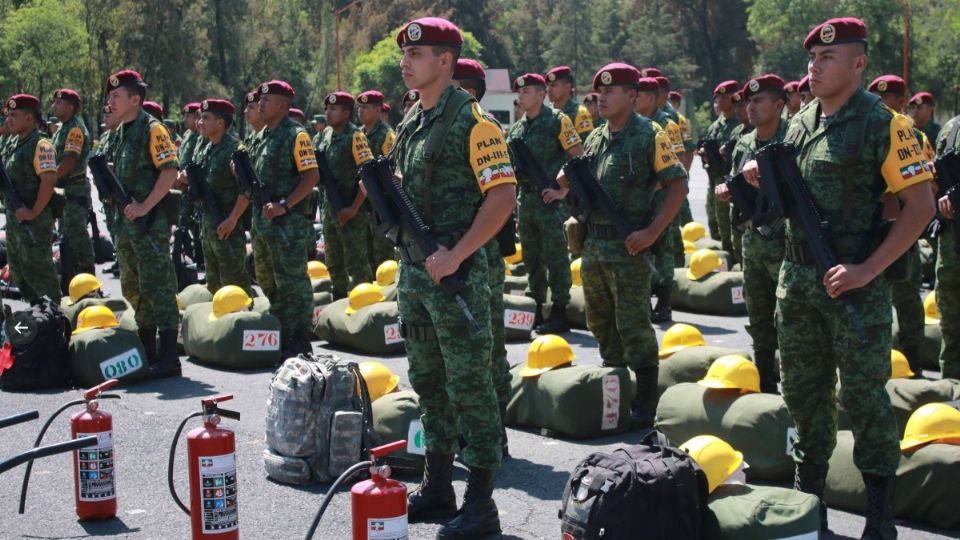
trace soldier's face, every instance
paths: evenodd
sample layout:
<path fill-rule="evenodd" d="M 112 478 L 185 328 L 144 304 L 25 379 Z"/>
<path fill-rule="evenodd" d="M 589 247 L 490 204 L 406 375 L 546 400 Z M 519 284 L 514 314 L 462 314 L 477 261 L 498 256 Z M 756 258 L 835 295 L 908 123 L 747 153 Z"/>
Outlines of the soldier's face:
<path fill-rule="evenodd" d="M 584 103 L 584 105 L 587 109 L 593 118 L 597 118 L 599 115 L 599 109 L 596 101 L 589 101 Z"/>
<path fill-rule="evenodd" d="M 254 123 L 259 124 L 260 122 L 259 106 L 258 102 L 247 104 L 244 111 L 246 121 L 249 123 Z"/>
<path fill-rule="evenodd" d="M 209 112 L 202 112 L 200 116 L 199 121 L 195 122 L 195 126 L 201 135 L 208 138 L 217 132 L 217 119 L 218 120 L 214 114 Z M 219 124 L 222 126 L 222 119 Z"/>
<path fill-rule="evenodd" d="M 538 105 L 542 105 L 545 94 L 543 87 L 539 86 L 526 86 L 518 89 L 517 94 L 517 103 L 520 110 L 525 112 L 535 109 Z"/>
<path fill-rule="evenodd" d="M 287 116 L 290 104 L 290 100 L 286 97 L 268 94 L 264 94 L 259 101 L 259 111 L 260 119 L 263 123 L 268 124 L 285 116 Z"/>
<path fill-rule="evenodd" d="M 922 103 L 918 105 L 913 103 L 911 103 L 909 107 L 909 113 L 916 123 L 924 125 L 932 118 L 934 107 L 931 105 Z"/>
<path fill-rule="evenodd" d="M 74 114 L 74 106 L 71 102 L 58 98 L 53 101 L 51 108 L 52 114 L 62 120 L 67 119 Z"/>
<path fill-rule="evenodd" d="M 448 53 L 436 53 L 432 47 L 426 46 L 409 46 L 404 48 L 400 62 L 401 74 L 407 89 L 415 89 L 428 87 L 439 78 L 441 67 L 445 64 L 449 64 L 453 56 Z"/>
<path fill-rule="evenodd" d="M 186 129 L 194 130 L 198 128 L 198 115 L 195 113 L 184 113 L 184 125 Z"/>
<path fill-rule="evenodd" d="M 10 109 L 6 118 L 6 124 L 11 133 L 22 134 L 28 133 L 32 131 L 36 125 L 36 120 L 33 114 L 23 109 Z"/>
<path fill-rule="evenodd" d="M 360 104 L 358 108 L 358 118 L 362 124 L 372 124 L 380 120 L 381 106 L 378 102 L 377 104 Z"/>
<path fill-rule="evenodd" d="M 349 121 L 352 110 L 351 108 L 333 104 L 327 104 L 325 107 L 325 113 L 328 124 L 337 127 L 344 125 Z"/>
<path fill-rule="evenodd" d="M 745 101 L 741 99 L 737 104 L 735 108 L 735 113 L 738 119 L 741 123 L 745 123 L 749 121 L 749 118 L 747 112 L 747 105 Z"/>
<path fill-rule="evenodd" d="M 569 98 L 572 91 L 572 86 L 569 80 L 563 79 L 550 82 L 547 82 L 547 94 L 551 102 L 555 102 Z"/>
<path fill-rule="evenodd" d="M 107 104 L 111 109 L 115 117 L 120 121 L 130 115 L 135 109 L 141 105 L 140 98 L 137 94 L 124 87 L 112 90 L 108 95 Z"/>
<path fill-rule="evenodd" d="M 798 109 L 801 105 L 801 99 L 799 93 L 795 91 L 787 93 L 788 104 L 791 109 L 794 110 Z"/>
<path fill-rule="evenodd" d="M 853 84 L 858 84 L 863 70 L 866 66 L 866 56 L 862 54 L 863 46 L 859 44 L 844 44 L 840 45 L 816 45 L 811 48 L 808 54 L 808 67 L 810 91 L 814 96 L 822 98 L 833 96 L 845 91 Z"/>
<path fill-rule="evenodd" d="M 681 106 L 681 101 L 679 100 L 669 100 L 672 105 L 675 109 L 679 110 Z"/>
<path fill-rule="evenodd" d="M 732 112 L 733 108 L 732 94 L 726 93 L 722 94 L 718 94 L 714 96 L 714 109 L 717 115 Z"/>
<path fill-rule="evenodd" d="M 813 95 L 809 92 L 797 92 L 800 96 L 801 103 L 801 107 L 809 103 L 813 99 Z"/>
<path fill-rule="evenodd" d="M 903 112 L 903 107 L 905 100 L 904 96 L 899 95 L 891 93 L 884 93 L 880 95 L 883 103 L 889 108 L 894 111 L 899 112 Z"/>
<path fill-rule="evenodd" d="M 774 95 L 766 92 L 761 92 L 750 97 L 746 106 L 746 114 L 751 125 L 758 126 L 768 125 L 779 117 L 782 106 L 778 107 L 778 103 L 782 103 L 779 99 L 775 99 Z"/>
<path fill-rule="evenodd" d="M 602 117 L 607 119 L 621 115 L 632 110 L 636 99 L 635 95 L 622 86 L 605 86 L 599 88 L 598 108 Z"/>

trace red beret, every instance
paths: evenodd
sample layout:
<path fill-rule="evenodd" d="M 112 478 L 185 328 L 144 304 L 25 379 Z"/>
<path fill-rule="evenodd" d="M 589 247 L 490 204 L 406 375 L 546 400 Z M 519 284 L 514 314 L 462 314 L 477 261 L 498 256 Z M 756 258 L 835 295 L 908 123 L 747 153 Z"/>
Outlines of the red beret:
<path fill-rule="evenodd" d="M 79 107 L 81 104 L 81 97 L 79 93 L 73 89 L 63 88 L 64 89 L 57 90 L 54 94 L 54 98 L 69 101 L 73 103 Z"/>
<path fill-rule="evenodd" d="M 405 104 L 409 102 L 413 103 L 417 102 L 420 98 L 419 91 L 415 89 L 407 91 L 404 95 L 402 99 L 402 104 Z"/>
<path fill-rule="evenodd" d="M 628 64 L 622 63 L 611 63 L 600 69 L 595 75 L 593 79 L 593 90 L 596 91 L 602 86 L 627 85 L 638 85 L 640 78 L 640 73 L 636 68 Z"/>
<path fill-rule="evenodd" d="M 786 93 L 792 93 L 797 91 L 799 85 L 799 81 L 791 81 L 785 83 L 783 88 Z"/>
<path fill-rule="evenodd" d="M 797 91 L 803 93 L 803 92 L 810 93 L 809 75 L 806 75 L 798 82 Z"/>
<path fill-rule="evenodd" d="M 201 103 L 197 102 L 190 102 L 183 106 L 182 112 L 186 114 L 189 113 L 196 113 L 200 111 L 201 107 Z"/>
<path fill-rule="evenodd" d="M 776 91 L 783 91 L 785 84 L 782 78 L 774 74 L 765 74 L 753 78 L 748 81 L 740 92 L 743 98 L 747 99 L 760 92 L 773 90 Z"/>
<path fill-rule="evenodd" d="M 383 102 L 381 107 L 383 112 L 389 113 L 393 110 L 392 109 L 391 105 L 389 103 Z"/>
<path fill-rule="evenodd" d="M 259 91 L 260 96 L 267 95 L 278 95 L 287 97 L 291 99 L 295 98 L 295 92 L 292 86 L 287 82 L 280 80 L 272 80 L 260 84 Z"/>
<path fill-rule="evenodd" d="M 546 82 L 544 77 L 536 73 L 525 73 L 515 79 L 512 85 L 513 92 L 517 92 L 522 88 L 528 86 L 539 86 L 546 87 Z"/>
<path fill-rule="evenodd" d="M 163 107 L 158 103 L 154 101 L 145 101 L 143 104 L 143 109 L 148 113 L 158 119 L 162 119 L 164 114 Z"/>
<path fill-rule="evenodd" d="M 144 84 L 142 77 L 138 72 L 131 70 L 122 70 L 108 77 L 107 82 L 107 91 L 110 92 L 120 87 L 138 84 Z"/>
<path fill-rule="evenodd" d="M 660 88 L 660 84 L 655 77 L 640 77 L 637 82 L 637 86 L 639 91 L 644 92 L 659 92 Z"/>
<path fill-rule="evenodd" d="M 573 82 L 573 74 L 572 69 L 568 66 L 557 66 L 548 71 L 545 76 L 546 81 L 553 82 L 557 80 L 565 78 Z"/>
<path fill-rule="evenodd" d="M 236 109 L 234 105 L 231 101 L 223 99 L 217 99 L 211 98 L 203 101 L 202 106 L 198 107 L 203 111 L 216 113 L 232 117 L 235 113 Z"/>
<path fill-rule="evenodd" d="M 446 19 L 435 17 L 424 17 L 413 21 L 405 25 L 396 36 L 397 45 L 402 48 L 406 46 L 423 45 L 462 47 L 463 39 L 459 28 L 454 24 Z"/>
<path fill-rule="evenodd" d="M 926 92 L 918 92 L 911 97 L 909 102 L 913 105 L 927 104 L 931 105 L 935 105 L 935 98 L 932 93 Z"/>
<path fill-rule="evenodd" d="M 676 91 L 670 91 L 668 95 L 668 99 L 673 100 L 682 100 L 683 98 L 682 94 L 680 92 Z"/>
<path fill-rule="evenodd" d="M 370 90 L 363 92 L 357 96 L 357 101 L 362 104 L 382 104 L 384 100 L 384 95 L 380 92 L 376 90 Z"/>
<path fill-rule="evenodd" d="M 295 108 L 289 108 L 287 116 L 292 119 L 296 120 L 302 123 L 306 121 L 305 114 L 301 109 Z"/>
<path fill-rule="evenodd" d="M 716 86 L 713 92 L 713 96 L 719 95 L 730 94 L 735 92 L 739 90 L 739 83 L 734 80 L 728 80 L 723 82 L 722 82 Z"/>
<path fill-rule="evenodd" d="M 862 20 L 851 17 L 844 17 L 830 19 L 812 29 L 803 42 L 804 49 L 810 50 L 812 46 L 840 44 L 859 42 L 866 44 L 867 26 Z"/>
<path fill-rule="evenodd" d="M 663 76 L 662 71 L 655 67 L 647 67 L 640 70 L 641 77 L 650 77 L 655 78 Z"/>
<path fill-rule="evenodd" d="M 37 97 L 27 94 L 16 94 L 7 99 L 5 106 L 8 110 L 23 109 L 30 109 L 38 113 L 40 109 L 40 102 Z"/>
<path fill-rule="evenodd" d="M 893 93 L 901 95 L 906 95 L 906 83 L 901 77 L 894 75 L 881 75 L 872 81 L 868 86 L 868 91 L 874 93 Z"/>
<path fill-rule="evenodd" d="M 583 99 L 583 103 L 598 102 L 599 96 L 599 94 L 595 92 L 589 92 Z"/>
<path fill-rule="evenodd" d="M 324 98 L 324 103 L 328 105 L 341 105 L 351 107 L 353 107 L 355 103 L 354 97 L 349 93 L 341 91 L 337 91 L 329 94 Z"/>
<path fill-rule="evenodd" d="M 737 90 L 733 95 L 733 102 L 738 104 L 742 102 L 743 100 L 743 94 L 741 90 Z"/>
<path fill-rule="evenodd" d="M 670 82 L 668 78 L 661 76 L 655 76 L 654 78 L 656 79 L 660 88 L 664 90 L 669 90 L 670 86 Z"/>
<path fill-rule="evenodd" d="M 456 80 L 472 80 L 485 81 L 485 71 L 482 65 L 477 60 L 461 58 L 457 62 L 455 69 L 453 78 Z"/>

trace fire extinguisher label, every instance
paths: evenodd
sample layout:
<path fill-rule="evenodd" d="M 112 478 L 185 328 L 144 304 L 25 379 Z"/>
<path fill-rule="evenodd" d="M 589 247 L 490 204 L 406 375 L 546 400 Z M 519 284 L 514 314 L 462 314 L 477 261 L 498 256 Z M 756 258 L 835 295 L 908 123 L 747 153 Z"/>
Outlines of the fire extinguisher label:
<path fill-rule="evenodd" d="M 232 531 L 238 529 L 237 484 L 235 454 L 226 454 L 218 456 L 199 456 L 200 486 L 200 496 L 203 510 L 201 517 L 203 532 L 211 534 L 217 534 Z"/>
<path fill-rule="evenodd" d="M 367 523 L 367 538 L 370 540 L 408 540 L 408 516 L 405 514 L 401 516 L 390 518 L 368 518 Z"/>
<path fill-rule="evenodd" d="M 96 436 L 98 441 L 95 447 L 82 448 L 75 452 L 79 477 L 79 501 L 102 501 L 116 498 L 112 436 L 112 431 L 91 433 L 77 433 L 76 438 Z"/>

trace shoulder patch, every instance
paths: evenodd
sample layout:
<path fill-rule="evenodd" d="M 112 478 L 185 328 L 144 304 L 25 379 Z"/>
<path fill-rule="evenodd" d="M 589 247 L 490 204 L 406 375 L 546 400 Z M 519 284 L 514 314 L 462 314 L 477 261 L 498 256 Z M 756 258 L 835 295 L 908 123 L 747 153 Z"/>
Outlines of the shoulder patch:
<path fill-rule="evenodd" d="M 353 133 L 352 142 L 352 151 L 355 163 L 358 166 L 363 164 L 373 159 L 373 155 L 367 138 L 362 131 L 358 129 Z"/>
<path fill-rule="evenodd" d="M 890 191 L 895 193 L 911 185 L 922 182 L 932 180 L 932 175 L 925 157 L 922 143 L 915 137 L 911 122 L 908 118 L 900 114 L 894 114 L 889 124 L 889 149 L 883 163 L 881 170 Z"/>
<path fill-rule="evenodd" d="M 568 150 L 582 143 L 581 139 L 570 118 L 565 114 L 561 112 L 559 113 L 560 121 L 560 130 L 558 136 L 558 140 L 564 150 Z"/>
<path fill-rule="evenodd" d="M 392 129 L 388 129 L 387 133 L 385 137 L 384 141 L 381 146 L 381 155 L 387 155 L 390 151 L 396 138 L 396 133 Z"/>
<path fill-rule="evenodd" d="M 41 139 L 37 144 L 35 150 L 33 163 L 35 172 L 38 176 L 44 173 L 50 172 L 57 173 L 56 155 L 54 146 L 48 139 Z"/>
<path fill-rule="evenodd" d="M 493 186 L 506 183 L 517 183 L 507 147 L 500 130 L 496 125 L 484 118 L 481 113 L 478 117 L 478 122 L 473 126 L 470 132 L 469 151 L 469 160 L 480 190 L 484 192 Z M 475 117 L 479 106 L 474 104 Z"/>
<path fill-rule="evenodd" d="M 656 132 L 655 137 L 654 171 L 658 173 L 667 168 L 679 164 L 679 162 L 673 149 L 673 144 L 667 132 L 661 129 Z"/>
<path fill-rule="evenodd" d="M 593 130 L 593 122 L 592 117 L 586 107 L 582 105 L 578 105 L 575 123 L 576 129 L 578 133 L 588 132 Z"/>
<path fill-rule="evenodd" d="M 72 153 L 79 156 L 82 151 L 84 144 L 84 136 L 82 130 L 78 127 L 72 127 L 67 135 L 64 147 L 64 153 Z"/>
<path fill-rule="evenodd" d="M 301 130 L 297 132 L 293 147 L 293 158 L 297 171 L 301 173 L 318 167 L 315 153 L 311 139 L 306 132 Z"/>
<path fill-rule="evenodd" d="M 175 161 L 177 158 L 177 149 L 172 140 L 166 127 L 161 122 L 154 122 L 150 128 L 150 135 L 149 140 L 151 157 L 154 167 L 158 168 L 162 165 Z"/>

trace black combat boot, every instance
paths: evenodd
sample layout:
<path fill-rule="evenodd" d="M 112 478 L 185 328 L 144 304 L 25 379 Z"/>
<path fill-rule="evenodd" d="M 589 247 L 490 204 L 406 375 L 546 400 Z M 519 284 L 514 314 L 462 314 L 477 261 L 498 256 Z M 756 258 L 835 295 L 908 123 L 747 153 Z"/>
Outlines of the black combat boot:
<path fill-rule="evenodd" d="M 182 376 L 182 372 L 179 355 L 177 348 L 177 329 L 166 329 L 159 331 L 159 350 L 157 362 L 155 366 L 151 366 L 150 373 L 152 378 L 178 377 Z"/>
<path fill-rule="evenodd" d="M 534 322 L 533 323 L 533 329 L 539 332 L 540 327 L 543 323 L 543 304 L 538 302 L 536 305 Z"/>
<path fill-rule="evenodd" d="M 506 413 L 506 407 L 502 406 L 500 409 L 501 423 L 501 442 L 502 460 L 510 457 L 508 446 L 508 440 L 507 431 L 505 423 Z"/>
<path fill-rule="evenodd" d="M 437 539 L 478 539 L 489 535 L 501 533 L 501 529 L 498 510 L 492 496 L 494 470 L 470 467 L 470 471 L 463 505 L 457 513 L 456 517 L 444 525 L 437 533 Z"/>
<path fill-rule="evenodd" d="M 568 332 L 570 328 L 566 313 L 567 304 L 552 304 L 549 317 L 536 329 L 539 334 L 558 334 Z"/>
<path fill-rule="evenodd" d="M 759 373 L 760 387 L 761 393 L 778 394 L 779 373 L 776 366 L 775 351 L 765 350 L 755 350 L 756 367 Z"/>
<path fill-rule="evenodd" d="M 153 327 L 148 328 L 139 328 L 138 333 L 140 340 L 144 347 L 146 358 L 145 360 L 148 367 L 152 368 L 157 362 L 157 329 Z"/>
<path fill-rule="evenodd" d="M 804 463 L 797 463 L 795 471 L 795 476 L 794 489 L 799 491 L 817 496 L 820 501 L 819 505 L 820 517 L 820 532 L 825 533 L 829 531 L 827 519 L 827 507 L 823 499 L 826 478 L 828 470 L 828 465 L 819 465 Z"/>
<path fill-rule="evenodd" d="M 419 487 L 410 493 L 408 497 L 408 521 L 412 523 L 448 519 L 457 513 L 456 498 L 452 485 L 454 454 L 441 454 L 427 451 L 425 458 L 425 463 L 423 479 Z"/>
<path fill-rule="evenodd" d="M 895 477 L 869 474 L 862 474 L 866 490 L 867 502 L 865 515 L 866 523 L 861 538 L 863 540 L 893 540 L 897 538 L 897 532 L 894 522 L 893 500 L 895 488 Z"/>
<path fill-rule="evenodd" d="M 671 304 L 672 284 L 656 286 L 653 291 L 657 298 L 656 304 L 651 313 L 650 318 L 651 323 L 656 324 L 666 323 L 672 321 L 672 308 Z"/>
<path fill-rule="evenodd" d="M 636 392 L 635 397 L 631 404 L 631 422 L 634 427 L 643 429 L 653 427 L 655 419 L 658 398 L 657 394 L 658 366 L 634 369 L 636 380 Z"/>

